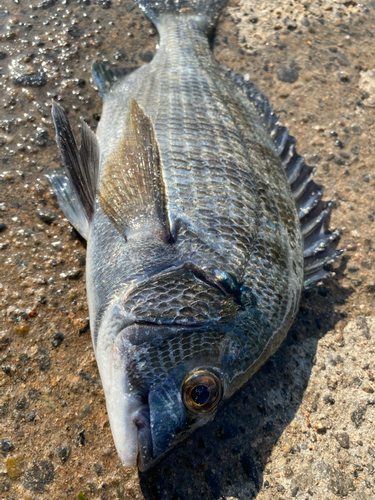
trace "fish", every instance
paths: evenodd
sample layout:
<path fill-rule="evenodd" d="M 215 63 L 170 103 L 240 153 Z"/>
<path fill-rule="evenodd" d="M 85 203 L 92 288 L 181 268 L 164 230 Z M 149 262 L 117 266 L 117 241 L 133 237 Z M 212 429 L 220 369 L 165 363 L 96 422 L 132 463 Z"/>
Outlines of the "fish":
<path fill-rule="evenodd" d="M 312 180 L 316 168 L 309 166 L 296 150 L 296 140 L 282 124 L 264 94 L 251 82 L 215 61 L 207 38 L 227 0 L 135 0 L 148 18 L 155 24 L 160 36 L 159 48 L 151 62 L 131 71 L 108 67 L 98 60 L 93 63 L 93 77 L 104 106 L 96 134 L 82 121 L 79 148 L 64 109 L 53 101 L 52 114 L 65 171 L 48 176 L 65 216 L 87 242 L 86 279 L 92 341 L 103 387 L 114 444 L 125 468 L 136 466 L 142 471 L 149 469 L 194 431 L 212 421 L 219 409 L 241 388 L 279 347 L 295 319 L 303 290 L 311 288 L 334 274 L 325 267 L 343 252 L 331 246 L 340 237 L 340 230 L 328 230 L 332 201 L 322 201 L 323 188 Z"/>

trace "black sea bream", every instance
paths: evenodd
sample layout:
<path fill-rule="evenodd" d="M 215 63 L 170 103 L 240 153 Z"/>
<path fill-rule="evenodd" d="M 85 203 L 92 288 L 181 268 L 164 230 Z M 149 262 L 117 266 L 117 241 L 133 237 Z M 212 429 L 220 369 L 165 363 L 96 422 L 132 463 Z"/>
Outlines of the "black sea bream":
<path fill-rule="evenodd" d="M 93 64 L 94 79 L 103 101 L 103 111 L 96 136 L 82 122 L 80 150 L 76 144 L 65 112 L 54 103 L 53 114 L 58 142 L 67 174 L 54 173 L 50 178 L 66 217 L 87 241 L 87 290 L 92 338 L 105 395 L 114 442 L 124 466 L 138 465 L 142 471 L 150 467 L 178 442 L 213 418 L 221 404 L 233 395 L 279 347 L 296 316 L 303 287 L 309 288 L 331 274 L 322 267 L 341 253 L 328 246 L 339 234 L 326 230 L 331 204 L 321 200 L 323 188 L 312 181 L 313 171 L 295 151 L 296 141 L 281 124 L 261 91 L 232 71 L 222 67 L 213 59 L 207 36 L 226 0 L 137 0 L 141 8 L 156 25 L 160 35 L 160 45 L 153 61 L 126 75 L 106 68 L 99 61 Z"/>

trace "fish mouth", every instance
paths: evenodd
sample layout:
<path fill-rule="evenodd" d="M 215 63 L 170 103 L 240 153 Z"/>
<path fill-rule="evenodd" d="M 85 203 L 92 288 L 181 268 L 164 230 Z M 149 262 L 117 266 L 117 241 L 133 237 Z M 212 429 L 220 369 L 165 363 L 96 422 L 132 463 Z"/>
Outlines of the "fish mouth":
<path fill-rule="evenodd" d="M 139 470 L 142 472 L 149 468 L 154 461 L 153 456 L 153 451 L 149 409 L 148 405 L 144 405 L 136 410 L 132 416 L 132 420 L 137 429 L 138 445 L 137 462 Z"/>

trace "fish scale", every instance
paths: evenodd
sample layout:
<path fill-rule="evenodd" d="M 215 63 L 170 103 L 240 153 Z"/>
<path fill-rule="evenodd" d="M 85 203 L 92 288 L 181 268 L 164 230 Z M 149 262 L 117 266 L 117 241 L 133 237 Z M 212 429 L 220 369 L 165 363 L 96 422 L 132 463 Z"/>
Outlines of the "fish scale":
<path fill-rule="evenodd" d="M 125 466 L 138 464 L 142 470 L 152 466 L 181 439 L 214 417 L 218 407 L 246 382 L 275 351 L 287 334 L 296 314 L 303 286 L 310 288 L 332 273 L 322 268 L 342 252 L 328 247 L 340 234 L 327 229 L 332 202 L 322 202 L 323 188 L 312 181 L 314 171 L 296 151 L 296 141 L 275 115 L 265 96 L 254 85 L 212 59 L 207 36 L 226 0 L 136 0 L 144 11 L 156 25 L 161 36 L 160 46 L 152 62 L 131 73 L 93 63 L 93 76 L 103 101 L 103 111 L 96 136 L 83 125 L 81 145 L 78 150 L 65 112 L 54 102 L 52 111 L 67 176 L 56 173 L 50 178 L 64 212 L 73 225 L 87 240 L 87 288 L 93 344 L 103 385 L 112 432 L 118 452 Z"/>

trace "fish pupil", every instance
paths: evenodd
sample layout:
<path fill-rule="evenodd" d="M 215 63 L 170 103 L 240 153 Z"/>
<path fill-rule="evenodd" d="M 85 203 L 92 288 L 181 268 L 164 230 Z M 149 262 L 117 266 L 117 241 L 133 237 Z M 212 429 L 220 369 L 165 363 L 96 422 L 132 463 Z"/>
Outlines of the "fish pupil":
<path fill-rule="evenodd" d="M 207 403 L 210 397 L 210 391 L 208 387 L 204 385 L 197 385 L 199 386 L 194 387 L 191 392 L 191 398 L 194 402 L 195 404 L 199 405 L 203 405 Z"/>

